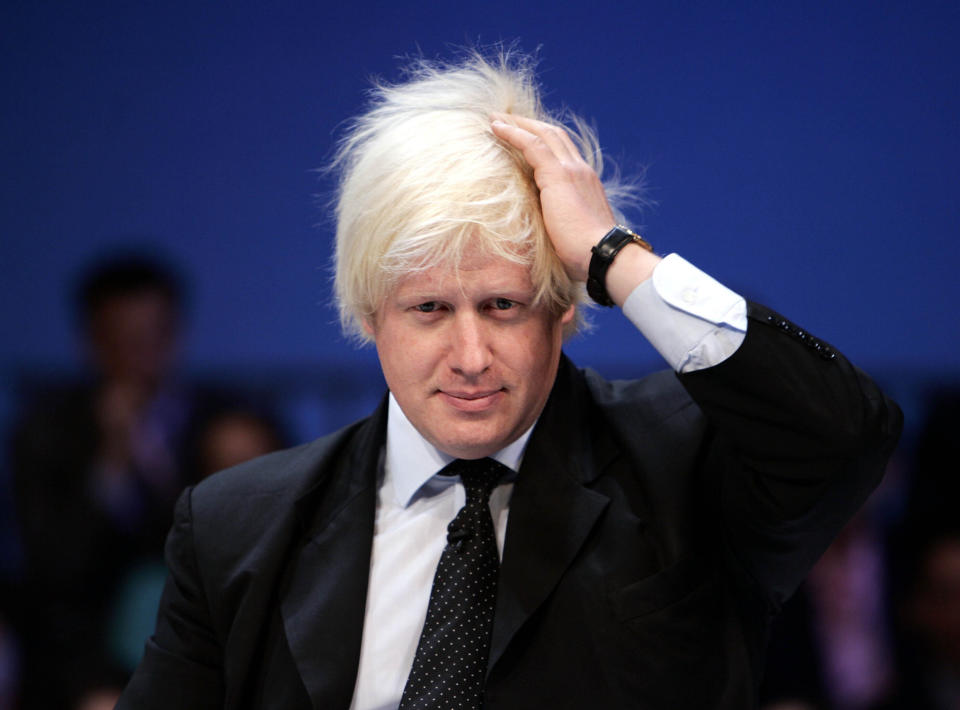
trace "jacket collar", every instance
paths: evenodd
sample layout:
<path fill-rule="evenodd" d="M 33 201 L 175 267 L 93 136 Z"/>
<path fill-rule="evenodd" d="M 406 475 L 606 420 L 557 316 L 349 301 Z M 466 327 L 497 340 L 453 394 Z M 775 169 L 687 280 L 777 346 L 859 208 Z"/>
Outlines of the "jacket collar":
<path fill-rule="evenodd" d="M 589 422 L 591 403 L 581 376 L 567 358 L 563 355 L 553 390 L 532 435 L 511 499 L 509 519 L 500 574 L 488 675 L 503 655 L 512 638 L 550 594 L 584 543 L 590 531 L 609 503 L 608 497 L 586 487 L 617 454 L 612 442 L 601 441 L 603 456 L 595 456 Z"/>

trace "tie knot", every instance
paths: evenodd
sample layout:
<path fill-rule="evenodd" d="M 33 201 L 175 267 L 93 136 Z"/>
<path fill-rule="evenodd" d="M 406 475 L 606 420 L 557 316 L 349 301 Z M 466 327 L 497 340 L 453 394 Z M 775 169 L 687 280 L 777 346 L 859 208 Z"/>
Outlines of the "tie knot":
<path fill-rule="evenodd" d="M 466 495 L 468 504 L 476 500 L 488 501 L 490 494 L 502 476 L 511 469 L 493 459 L 489 458 L 483 458 L 474 460 L 456 459 L 441 470 L 440 475 L 454 476 L 459 475 L 466 491 Z"/>

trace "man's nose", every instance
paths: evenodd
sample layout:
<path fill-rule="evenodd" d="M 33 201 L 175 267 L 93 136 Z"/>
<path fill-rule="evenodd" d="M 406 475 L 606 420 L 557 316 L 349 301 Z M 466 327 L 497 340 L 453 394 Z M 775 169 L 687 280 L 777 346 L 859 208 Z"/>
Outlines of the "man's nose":
<path fill-rule="evenodd" d="M 451 338 L 449 357 L 449 363 L 451 368 L 458 373 L 468 377 L 478 376 L 488 369 L 492 361 L 492 352 L 485 326 L 476 313 L 466 313 L 460 312 L 454 320 Z"/>

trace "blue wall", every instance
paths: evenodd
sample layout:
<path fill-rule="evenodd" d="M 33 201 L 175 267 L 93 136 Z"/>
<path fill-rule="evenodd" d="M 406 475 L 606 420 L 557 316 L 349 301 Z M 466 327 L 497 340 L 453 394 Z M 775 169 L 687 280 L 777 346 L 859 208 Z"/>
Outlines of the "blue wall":
<path fill-rule="evenodd" d="M 540 47 L 542 80 L 551 106 L 565 105 L 597 121 L 602 144 L 628 174 L 646 168 L 654 207 L 631 216 L 660 251 L 677 251 L 748 296 L 765 301 L 838 346 L 866 367 L 889 371 L 956 372 L 960 335 L 957 316 L 960 159 L 960 6 L 955 2 L 724 2 L 560 4 L 490 1 L 482 3 L 127 3 L 90 1 L 85 3 L 5 1 L 2 10 L 0 148 L 4 168 L 0 193 L 0 377 L 26 366 L 69 367 L 78 360 L 65 291 L 79 268 L 103 248 L 122 243 L 158 246 L 184 265 L 194 291 L 186 357 L 190 369 L 271 367 L 374 368 L 373 352 L 358 353 L 339 337 L 327 287 L 331 228 L 322 199 L 331 186 L 313 171 L 328 157 L 338 124 L 361 108 L 369 75 L 396 78 L 397 55 L 446 53 L 448 44 L 515 38 L 528 50 Z M 613 315 L 602 315 L 597 332 L 568 347 L 578 361 L 616 372 L 627 361 L 646 369 L 657 366 L 655 353 Z"/>

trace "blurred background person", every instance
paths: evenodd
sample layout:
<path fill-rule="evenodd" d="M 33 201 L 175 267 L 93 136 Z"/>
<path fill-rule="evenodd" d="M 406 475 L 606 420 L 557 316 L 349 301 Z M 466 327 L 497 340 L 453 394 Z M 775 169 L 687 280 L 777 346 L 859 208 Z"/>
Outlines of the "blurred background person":
<path fill-rule="evenodd" d="M 22 556 L 22 575 L 14 603 L 16 631 L 22 656 L 21 707 L 72 708 L 93 691 L 108 695 L 125 681 L 125 670 L 108 648 L 107 629 L 121 582 L 134 566 L 160 559 L 175 497 L 192 478 L 185 461 L 195 421 L 214 405 L 217 398 L 185 385 L 176 375 L 183 310 L 183 292 L 177 272 L 160 261 L 140 255 L 123 255 L 99 261 L 81 277 L 75 296 L 78 327 L 90 367 L 86 381 L 25 395 L 29 401 L 13 436 L 10 458 Z"/>
<path fill-rule="evenodd" d="M 887 500 L 900 493 L 898 467 L 894 459 L 888 467 L 887 477 L 854 519 L 849 523 L 820 559 L 794 597 L 787 601 L 773 628 L 761 696 L 762 710 L 872 710 L 889 697 L 895 676 L 891 629 L 886 538 L 889 524 Z"/>
<path fill-rule="evenodd" d="M 900 631 L 899 683 L 896 694 L 883 710 L 955 710 L 960 707 L 960 518 L 954 509 L 949 516 L 931 520 L 921 529 L 911 528 L 910 560 L 905 569 L 905 592 L 898 607 L 898 624 Z"/>
<path fill-rule="evenodd" d="M 894 574 L 894 617 L 897 634 L 897 659 L 898 681 L 895 694 L 884 710 L 955 710 L 960 707 L 960 481 L 956 474 L 960 445 L 960 390 L 939 386 L 928 395 L 927 410 L 916 444 L 904 519 L 897 532 L 892 559 Z"/>
<path fill-rule="evenodd" d="M 290 441 L 279 421 L 265 406 L 237 400 L 212 411 L 195 425 L 185 463 L 189 481 L 196 482 L 219 471 L 290 445 Z M 141 658 L 145 641 L 153 631 L 161 595 L 167 572 L 162 560 L 151 556 L 129 567 L 118 582 L 106 624 L 108 655 L 124 676 L 133 672 Z M 111 703 L 117 700 L 116 688 L 110 688 Z"/>
<path fill-rule="evenodd" d="M 246 405 L 229 407 L 215 413 L 200 426 L 194 456 L 194 462 L 197 480 L 256 457 L 288 446 L 289 439 L 276 417 L 261 408 Z"/>

